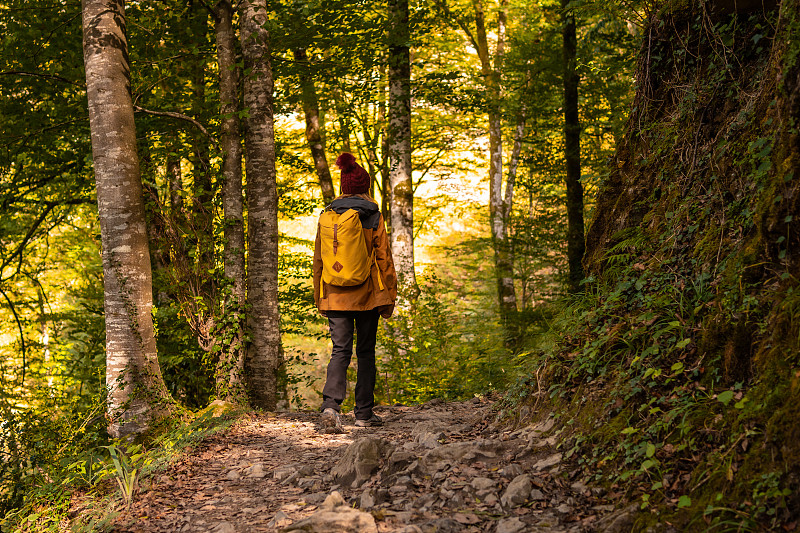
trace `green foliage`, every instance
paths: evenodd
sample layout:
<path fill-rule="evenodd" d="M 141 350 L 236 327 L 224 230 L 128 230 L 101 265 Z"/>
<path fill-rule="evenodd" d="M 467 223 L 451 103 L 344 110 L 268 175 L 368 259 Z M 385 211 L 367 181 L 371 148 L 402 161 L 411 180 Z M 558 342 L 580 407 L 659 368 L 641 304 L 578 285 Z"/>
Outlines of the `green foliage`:
<path fill-rule="evenodd" d="M 376 392 L 383 401 L 389 403 L 420 403 L 433 398 L 452 400 L 462 399 L 490 391 L 502 390 L 516 377 L 519 361 L 504 348 L 503 333 L 497 318 L 475 309 L 469 309 L 464 301 L 453 298 L 452 289 L 435 276 L 418 277 L 421 293 L 409 310 L 398 309 L 392 320 L 379 329 L 378 384 Z"/>
<path fill-rule="evenodd" d="M 128 509 L 132 503 L 134 495 L 137 485 L 139 470 L 131 466 L 131 460 L 122 449 L 120 449 L 114 445 L 109 445 L 107 448 L 111 457 L 116 474 L 115 480 L 125 503 Z"/>
<path fill-rule="evenodd" d="M 67 413 L 50 413 L 49 417 L 26 412 L 25 425 L 18 421 L 14 435 L 19 439 L 14 460 L 22 468 L 15 480 L 18 499 L 12 505 L 0 509 L 0 528 L 3 532 L 22 531 L 60 531 L 64 520 L 68 520 L 70 492 L 76 489 L 86 490 L 90 496 L 81 515 L 71 522 L 74 529 L 90 531 L 107 530 L 122 505 L 129 506 L 135 496 L 137 485 L 166 468 L 173 461 L 205 438 L 230 426 L 240 413 L 235 411 L 218 418 L 209 410 L 186 420 L 171 420 L 156 434 L 151 434 L 145 443 L 108 441 L 104 430 L 105 418 L 101 415 L 95 420 L 86 421 Z M 4 474 L 6 463 L 1 462 L 0 474 Z M 6 486 L 0 486 L 3 490 L 0 495 L 7 496 Z M 104 405 L 98 405 L 97 411 L 102 412 Z"/>
<path fill-rule="evenodd" d="M 185 318 L 181 316 L 181 308 L 172 302 L 164 306 L 156 308 L 154 314 L 154 320 L 156 327 L 158 358 L 164 380 L 170 393 L 174 399 L 193 409 L 201 408 L 207 405 L 215 394 L 213 377 L 215 361 L 214 355 L 202 349 L 198 344 L 197 337 L 190 329 Z"/>

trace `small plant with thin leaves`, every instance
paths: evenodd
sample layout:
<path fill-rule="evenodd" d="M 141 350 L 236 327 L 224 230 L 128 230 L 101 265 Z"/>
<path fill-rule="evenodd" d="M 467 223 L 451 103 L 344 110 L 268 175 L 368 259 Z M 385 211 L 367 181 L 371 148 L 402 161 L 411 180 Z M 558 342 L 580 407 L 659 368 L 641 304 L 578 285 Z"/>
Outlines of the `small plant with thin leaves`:
<path fill-rule="evenodd" d="M 130 508 L 136 488 L 138 479 L 138 469 L 133 467 L 130 459 L 122 449 L 112 444 L 107 447 L 114 465 L 116 473 L 115 479 L 120 489 L 121 494 L 125 502 L 126 507 Z"/>

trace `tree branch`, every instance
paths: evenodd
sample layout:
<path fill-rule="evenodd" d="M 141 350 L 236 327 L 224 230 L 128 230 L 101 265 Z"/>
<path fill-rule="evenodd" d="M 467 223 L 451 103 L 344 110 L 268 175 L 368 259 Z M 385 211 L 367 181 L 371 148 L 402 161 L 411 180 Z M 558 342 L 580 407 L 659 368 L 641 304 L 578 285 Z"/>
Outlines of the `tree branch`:
<path fill-rule="evenodd" d="M 221 150 L 216 140 L 200 122 L 182 113 L 166 111 L 158 111 L 146 109 L 139 106 L 134 106 L 134 111 L 156 116 L 166 117 L 191 123 L 193 125 L 201 131 L 209 140 L 214 146 L 217 151 Z"/>
<path fill-rule="evenodd" d="M 57 75 L 36 73 L 37 72 L 17 71 L 1 71 L 0 75 L 12 75 L 32 77 L 40 78 L 48 80 L 52 80 L 57 81 L 78 87 L 85 87 L 81 84 L 68 79 Z"/>
<path fill-rule="evenodd" d="M 436 3 L 448 19 L 450 19 L 464 32 L 474 48 L 478 51 L 478 43 L 472 32 L 462 18 L 457 16 L 452 13 L 447 3 L 447 0 L 438 0 Z"/>
<path fill-rule="evenodd" d="M 75 199 L 59 202 L 49 202 L 45 203 L 46 208 L 37 218 L 19 245 L 3 262 L 0 266 L 0 273 L 11 263 L 18 254 L 20 264 L 17 269 L 17 273 L 22 269 L 23 253 L 25 248 L 31 240 L 35 232 L 54 208 L 63 205 L 78 205 L 88 202 L 84 199 Z M 4 281 L 2 278 L 0 282 Z"/>
<path fill-rule="evenodd" d="M 0 288 L 0 294 L 2 294 L 8 303 L 9 306 L 16 321 L 19 331 L 21 345 L 22 357 L 22 368 L 21 383 L 24 387 L 24 383 L 26 368 L 26 348 L 23 329 L 21 322 L 17 313 L 15 307 L 5 291 Z"/>

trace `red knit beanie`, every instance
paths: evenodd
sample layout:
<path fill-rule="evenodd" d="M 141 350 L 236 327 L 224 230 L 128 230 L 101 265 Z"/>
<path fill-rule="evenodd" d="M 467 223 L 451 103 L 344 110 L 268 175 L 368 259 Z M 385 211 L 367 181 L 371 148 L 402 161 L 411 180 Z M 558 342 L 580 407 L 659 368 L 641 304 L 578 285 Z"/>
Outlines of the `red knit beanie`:
<path fill-rule="evenodd" d="M 345 152 L 340 155 L 336 160 L 336 164 L 341 171 L 341 190 L 342 194 L 359 194 L 368 192 L 370 185 L 370 177 L 366 170 L 359 165 L 352 154 Z"/>

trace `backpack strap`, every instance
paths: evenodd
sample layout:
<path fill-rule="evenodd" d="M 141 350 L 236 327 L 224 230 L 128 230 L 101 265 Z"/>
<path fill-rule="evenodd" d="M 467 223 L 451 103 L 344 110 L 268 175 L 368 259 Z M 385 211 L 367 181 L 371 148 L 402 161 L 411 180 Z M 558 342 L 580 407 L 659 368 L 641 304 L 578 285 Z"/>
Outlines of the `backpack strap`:
<path fill-rule="evenodd" d="M 372 258 L 374 263 L 377 270 L 378 276 L 379 289 L 382 291 L 385 289 L 384 284 L 383 286 L 381 271 L 377 261 L 375 249 L 373 247 Z"/>

